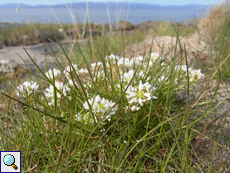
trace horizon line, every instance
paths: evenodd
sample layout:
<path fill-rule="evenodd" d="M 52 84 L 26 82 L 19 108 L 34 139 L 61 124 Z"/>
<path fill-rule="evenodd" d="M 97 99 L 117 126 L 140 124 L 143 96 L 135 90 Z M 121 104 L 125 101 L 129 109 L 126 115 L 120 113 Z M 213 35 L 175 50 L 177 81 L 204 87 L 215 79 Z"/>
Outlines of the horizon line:
<path fill-rule="evenodd" d="M 91 2 L 78 2 L 66 3 L 50 4 L 37 4 L 21 3 L 5 3 L 1 4 L 0 2 L 0 5 L 11 5 L 15 4 L 20 5 L 18 4 L 22 5 L 37 6 L 53 6 L 60 5 L 73 4 L 92 3 L 96 4 L 107 3 L 114 3 L 118 4 L 116 3 L 125 4 L 141 4 L 150 5 L 165 6 L 184 6 L 195 5 L 200 6 L 198 5 L 203 6 L 209 6 L 218 5 L 216 4 L 208 4 L 210 5 L 204 4 L 191 3 L 180 5 L 171 5 L 173 4 L 167 5 L 162 5 L 154 3 L 142 2 L 115 2 L 111 1 L 103 2 L 95 2 L 89 1 Z"/>

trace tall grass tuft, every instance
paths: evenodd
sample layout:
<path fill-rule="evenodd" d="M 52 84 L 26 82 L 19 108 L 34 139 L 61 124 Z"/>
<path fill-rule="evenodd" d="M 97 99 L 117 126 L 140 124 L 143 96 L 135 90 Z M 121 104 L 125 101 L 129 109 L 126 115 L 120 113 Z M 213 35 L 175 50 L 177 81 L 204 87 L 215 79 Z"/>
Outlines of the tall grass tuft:
<path fill-rule="evenodd" d="M 15 91 L 13 95 L 3 93 L 9 100 L 8 108 L 4 111 L 1 123 L 1 137 L 0 146 L 1 150 L 22 150 L 22 170 L 38 172 L 172 172 L 195 172 L 204 169 L 208 171 L 214 167 L 214 159 L 210 161 L 211 148 L 207 148 L 209 154 L 204 157 L 199 156 L 200 147 L 199 143 L 205 134 L 209 121 L 209 115 L 215 111 L 219 104 L 215 102 L 216 92 L 211 98 L 207 91 L 199 86 L 206 80 L 200 69 L 191 69 L 188 64 L 183 64 L 182 61 L 187 62 L 186 52 L 181 49 L 181 54 L 172 55 L 170 60 L 166 60 L 161 54 L 149 51 L 148 55 L 130 58 L 119 57 L 111 53 L 113 49 L 108 50 L 108 45 L 112 42 L 106 40 L 97 51 L 96 50 L 90 64 L 79 44 L 79 49 L 84 65 L 74 64 L 74 58 L 80 58 L 71 56 L 72 51 L 66 52 L 59 43 L 67 62 L 65 66 L 56 59 L 57 66 L 43 72 L 29 54 L 28 55 L 42 75 L 36 75 L 35 79 L 23 82 L 19 86 L 15 86 Z M 18 105 L 17 113 L 12 107 L 12 103 Z M 124 38 L 120 40 L 121 50 L 125 42 Z M 206 168 L 205 163 L 210 163 L 210 167 Z M 178 46 L 182 46 L 178 39 Z"/>

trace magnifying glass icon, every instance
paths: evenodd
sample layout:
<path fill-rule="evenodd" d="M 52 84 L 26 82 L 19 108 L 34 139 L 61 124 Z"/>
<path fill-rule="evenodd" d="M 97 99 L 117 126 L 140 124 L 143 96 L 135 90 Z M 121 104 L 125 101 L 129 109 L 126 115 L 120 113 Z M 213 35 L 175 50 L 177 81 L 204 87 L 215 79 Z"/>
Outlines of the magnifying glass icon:
<path fill-rule="evenodd" d="M 12 166 L 16 171 L 18 168 L 15 164 L 15 159 L 13 155 L 9 154 L 8 154 L 4 156 L 3 160 L 4 164 L 8 166 Z"/>

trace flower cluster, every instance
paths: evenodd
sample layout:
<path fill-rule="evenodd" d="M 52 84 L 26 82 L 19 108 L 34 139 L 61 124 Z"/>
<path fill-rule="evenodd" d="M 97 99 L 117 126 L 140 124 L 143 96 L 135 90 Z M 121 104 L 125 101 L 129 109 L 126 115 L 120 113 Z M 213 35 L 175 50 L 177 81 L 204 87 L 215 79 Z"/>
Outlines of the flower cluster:
<path fill-rule="evenodd" d="M 182 66 L 177 66 L 174 68 L 178 71 L 181 71 L 182 73 L 182 78 L 183 76 L 184 80 L 187 80 L 188 77 L 187 72 L 187 68 L 188 70 L 189 78 L 189 82 L 192 82 L 196 80 L 202 79 L 204 76 L 204 74 L 202 74 L 200 69 L 196 70 L 198 69 L 195 70 L 191 68 L 189 68 L 185 65 L 180 65 Z"/>
<path fill-rule="evenodd" d="M 98 95 L 90 99 L 88 99 L 88 103 L 86 100 L 83 105 L 86 110 L 90 110 L 90 106 L 92 108 L 92 112 L 99 118 L 103 120 L 104 120 L 106 119 L 110 121 L 111 119 L 111 115 L 114 115 L 118 109 L 119 108 L 113 108 L 115 104 L 111 101 L 104 99 L 106 98 L 101 98 L 100 95 Z"/>
<path fill-rule="evenodd" d="M 129 86 L 126 92 L 127 96 L 126 94 L 127 101 L 128 99 L 129 106 L 125 107 L 128 109 L 130 106 L 131 110 L 132 111 L 139 110 L 146 102 L 152 99 L 157 99 L 157 97 L 153 95 L 153 93 L 156 89 L 157 88 L 153 87 L 147 82 L 143 84 L 141 80 L 138 86 Z"/>
<path fill-rule="evenodd" d="M 99 70 L 99 68 L 103 68 L 103 64 L 100 62 L 96 62 L 98 63 L 91 63 L 91 69 L 94 70 L 98 68 Z"/>
<path fill-rule="evenodd" d="M 142 71 L 139 72 L 134 76 L 135 72 L 135 70 L 131 70 L 133 69 L 129 70 L 129 71 L 124 73 L 124 74 L 121 78 L 124 80 L 122 81 L 126 83 L 125 84 L 130 82 L 132 78 L 135 77 L 137 79 L 143 79 L 145 77 L 145 73 Z"/>
<path fill-rule="evenodd" d="M 196 70 L 191 70 L 190 73 L 190 80 L 191 82 L 202 78 L 204 77 L 204 74 L 202 74 L 200 69 Z"/>
<path fill-rule="evenodd" d="M 46 71 L 46 77 L 50 79 L 51 80 L 53 80 L 61 77 L 61 71 L 56 69 L 49 69 L 47 73 Z"/>
<path fill-rule="evenodd" d="M 157 61 L 164 61 L 164 58 L 159 55 L 161 54 L 154 52 L 153 51 L 150 55 L 150 61 L 154 62 L 153 63 Z"/>
<path fill-rule="evenodd" d="M 74 71 L 75 71 L 77 75 L 84 74 L 84 73 L 87 74 L 88 72 L 88 70 L 83 68 L 79 69 L 78 68 L 77 64 L 72 64 L 72 66 L 67 66 L 64 71 L 63 73 L 65 74 L 68 79 L 71 79 L 71 75 L 75 74 L 74 73 Z"/>
<path fill-rule="evenodd" d="M 45 75 L 49 80 L 50 85 L 44 90 L 41 99 L 46 100 L 52 110 L 56 98 L 56 102 L 61 103 L 59 102 L 65 103 L 67 99 L 71 99 L 71 103 L 78 106 L 74 107 L 76 116 L 75 117 L 76 121 L 93 123 L 94 120 L 99 121 L 111 120 L 112 116 L 116 114 L 118 109 L 124 109 L 133 113 L 141 109 L 152 101 L 156 100 L 161 93 L 160 93 L 158 88 L 163 87 L 167 88 L 167 84 L 174 81 L 177 85 L 182 79 L 183 81 L 187 79 L 187 65 L 180 65 L 175 67 L 175 72 L 181 75 L 179 78 L 169 78 L 171 73 L 160 54 L 153 52 L 145 57 L 140 56 L 131 58 L 119 57 L 113 54 L 106 56 L 103 62 L 98 62 L 90 64 L 89 69 L 83 68 L 79 68 L 77 64 L 72 64 L 62 69 L 64 70 L 52 68 Z M 38 89 L 38 84 L 32 81 L 30 82 L 25 82 L 17 87 L 17 96 L 24 97 L 31 95 L 34 91 Z M 114 95 L 120 96 L 124 91 L 127 87 L 123 101 L 123 105 L 120 107 L 110 100 L 101 97 L 102 94 L 106 94 L 109 98 L 116 98 Z M 191 82 L 198 80 L 204 77 L 200 70 L 194 70 L 189 67 L 189 78 Z M 66 107 L 70 102 L 67 104 L 60 104 L 60 108 L 66 109 Z M 91 99 L 84 99 L 83 95 L 84 95 Z M 82 84 L 81 86 L 78 80 L 79 78 Z M 94 95 L 95 91 L 100 94 Z"/>
<path fill-rule="evenodd" d="M 50 100 L 49 105 L 53 105 L 54 103 L 55 94 L 56 94 L 56 96 L 59 100 L 61 97 L 61 95 L 66 96 L 67 96 L 67 93 L 70 92 L 70 88 L 66 85 L 60 82 L 55 82 L 55 87 L 54 89 L 54 86 L 52 85 L 49 86 L 49 88 L 47 88 L 45 93 L 44 93 L 47 98 L 51 98 L 51 102 Z M 55 88 L 57 89 L 56 90 L 56 92 L 55 92 Z"/>
<path fill-rule="evenodd" d="M 108 56 L 105 56 L 105 61 L 107 62 L 106 66 L 108 67 L 110 62 L 112 64 L 114 65 L 118 62 L 119 58 L 117 55 L 112 54 Z"/>
<path fill-rule="evenodd" d="M 30 95 L 32 93 L 39 88 L 39 84 L 38 86 L 37 82 L 31 81 L 30 82 L 26 81 L 25 82 L 21 84 L 17 87 L 16 92 L 17 96 L 25 97 Z"/>

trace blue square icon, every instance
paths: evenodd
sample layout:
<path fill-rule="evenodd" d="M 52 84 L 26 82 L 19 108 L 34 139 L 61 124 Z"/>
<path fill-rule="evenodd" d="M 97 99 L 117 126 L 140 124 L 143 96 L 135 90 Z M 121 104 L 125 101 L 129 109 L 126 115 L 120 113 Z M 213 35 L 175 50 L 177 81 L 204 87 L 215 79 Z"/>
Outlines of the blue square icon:
<path fill-rule="evenodd" d="M 21 151 L 0 151 L 1 158 L 0 165 L 0 173 L 21 173 Z"/>

